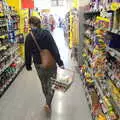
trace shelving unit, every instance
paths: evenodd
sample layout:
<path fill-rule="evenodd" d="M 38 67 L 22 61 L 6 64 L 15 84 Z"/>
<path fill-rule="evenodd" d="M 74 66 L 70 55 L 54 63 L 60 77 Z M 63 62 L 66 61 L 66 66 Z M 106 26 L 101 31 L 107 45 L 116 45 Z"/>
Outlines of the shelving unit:
<path fill-rule="evenodd" d="M 9 7 L 7 3 L 3 0 L 0 4 L 1 4 L 2 8 L 0 12 L 0 24 L 1 22 L 0 29 L 0 62 L 0 97 L 2 96 L 11 84 L 15 79 L 16 77 L 22 69 L 24 65 L 24 62 L 20 55 L 19 50 L 19 42 L 16 37 L 17 32 L 18 34 L 19 28 L 19 16 L 17 12 L 12 9 L 14 8 Z"/>
<path fill-rule="evenodd" d="M 8 81 L 2 88 L 1 90 L 0 88 L 0 97 L 2 97 L 2 96 L 6 91 L 9 87 L 14 81 L 19 74 L 22 70 L 24 68 L 24 64 L 14 73 L 13 77 L 12 75 L 11 77 Z"/>
<path fill-rule="evenodd" d="M 91 15 L 89 14 L 95 15 L 96 14 L 100 14 L 100 13 L 99 9 L 98 11 L 88 11 L 83 13 L 86 15 Z"/>
<path fill-rule="evenodd" d="M 112 3 L 106 4 L 106 8 L 104 9 L 104 8 L 100 10 L 99 6 L 98 1 L 93 1 L 96 3 L 92 4 L 93 0 L 89 5 L 93 4 L 92 5 L 94 6 L 88 6 L 91 7 L 89 12 L 88 7 L 87 5 L 87 11 L 85 7 L 83 14 L 84 19 L 82 23 L 80 19 L 80 22 L 80 31 L 81 35 L 80 38 L 84 37 L 82 38 L 84 39 L 80 39 L 80 43 L 81 45 L 82 51 L 79 49 L 82 53 L 82 59 L 83 63 L 80 67 L 80 76 L 84 86 L 87 100 L 90 107 L 91 115 L 92 113 L 93 120 L 120 120 L 120 76 L 119 78 L 120 70 L 120 44 L 116 42 L 120 40 L 119 30 L 120 32 L 120 19 L 117 12 L 120 12 L 120 8 L 117 7 L 117 9 L 113 10 L 112 7 L 114 3 Z M 103 1 L 99 1 L 101 5 L 101 3 Z M 120 2 L 119 4 L 115 4 L 120 6 Z M 97 9 L 96 8 L 96 4 L 97 6 L 98 4 Z M 108 7 L 109 5 L 109 9 L 106 9 Z M 81 14 L 81 10 L 80 8 L 80 12 Z M 82 25 L 83 28 L 81 28 Z"/>
<path fill-rule="evenodd" d="M 106 47 L 106 51 L 110 53 L 112 57 L 113 56 L 117 58 L 115 59 L 118 59 L 119 61 L 120 57 L 120 52 L 119 52 L 116 50 L 112 48 L 108 47 Z"/>

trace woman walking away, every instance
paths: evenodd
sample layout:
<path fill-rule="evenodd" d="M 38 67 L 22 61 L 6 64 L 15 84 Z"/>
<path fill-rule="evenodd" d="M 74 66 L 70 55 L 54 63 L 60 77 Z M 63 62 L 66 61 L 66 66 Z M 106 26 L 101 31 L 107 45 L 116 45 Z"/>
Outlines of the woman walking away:
<path fill-rule="evenodd" d="M 32 63 L 32 58 L 39 77 L 41 82 L 42 87 L 44 95 L 45 95 L 46 101 L 45 110 L 50 111 L 51 109 L 51 105 L 52 99 L 54 95 L 54 90 L 51 89 L 51 78 L 56 79 L 57 70 L 57 66 L 56 63 L 62 68 L 64 68 L 64 65 L 62 60 L 61 60 L 59 52 L 55 42 L 50 32 L 41 28 L 41 23 L 40 19 L 34 16 L 31 16 L 29 20 L 29 24 L 31 28 L 31 29 L 30 33 L 26 36 L 25 47 L 25 59 L 26 69 L 29 71 L 33 70 L 32 69 L 31 65 Z"/>
<path fill-rule="evenodd" d="M 52 32 L 54 31 L 55 27 L 55 20 L 53 15 L 50 15 L 49 20 L 50 28 Z"/>

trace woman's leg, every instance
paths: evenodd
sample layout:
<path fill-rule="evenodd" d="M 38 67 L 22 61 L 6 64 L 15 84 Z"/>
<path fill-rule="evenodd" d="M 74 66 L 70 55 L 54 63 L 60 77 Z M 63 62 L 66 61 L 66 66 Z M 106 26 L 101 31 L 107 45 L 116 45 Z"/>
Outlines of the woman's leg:
<path fill-rule="evenodd" d="M 47 71 L 47 93 L 46 100 L 47 106 L 48 104 L 50 108 L 51 107 L 51 103 L 54 95 L 54 90 L 50 87 L 52 87 L 51 80 L 52 79 L 56 79 L 57 69 L 58 68 L 54 68 Z"/>
<path fill-rule="evenodd" d="M 56 79 L 57 71 L 57 67 L 47 70 L 41 67 L 39 66 L 41 65 L 35 65 L 35 67 L 36 69 L 41 82 L 43 92 L 45 96 L 46 100 L 46 104 L 50 107 L 51 107 L 51 103 L 54 95 L 54 91 L 55 90 L 51 89 L 52 85 L 51 83 L 51 79 Z"/>
<path fill-rule="evenodd" d="M 41 65 L 35 65 L 36 70 L 38 75 L 41 82 L 43 92 L 46 98 L 47 95 L 47 85 L 46 72 L 42 67 L 39 66 Z"/>

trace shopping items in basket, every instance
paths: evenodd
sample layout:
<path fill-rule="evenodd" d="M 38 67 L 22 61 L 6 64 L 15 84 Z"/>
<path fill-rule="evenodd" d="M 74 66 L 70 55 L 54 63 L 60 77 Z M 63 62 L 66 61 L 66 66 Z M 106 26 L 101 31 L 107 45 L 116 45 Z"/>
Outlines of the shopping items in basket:
<path fill-rule="evenodd" d="M 73 82 L 74 76 L 74 72 L 68 69 L 64 69 L 58 68 L 57 72 L 57 76 L 56 80 L 54 79 L 51 80 L 52 84 L 52 89 L 57 90 L 59 90 L 65 92 L 68 90 Z"/>

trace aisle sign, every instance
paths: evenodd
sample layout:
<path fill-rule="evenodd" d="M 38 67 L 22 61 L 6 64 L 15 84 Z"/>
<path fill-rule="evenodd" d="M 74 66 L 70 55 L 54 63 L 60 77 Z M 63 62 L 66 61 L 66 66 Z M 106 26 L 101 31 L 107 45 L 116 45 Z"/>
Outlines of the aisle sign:
<path fill-rule="evenodd" d="M 25 8 L 33 9 L 34 7 L 34 0 L 21 0 L 23 10 Z"/>

